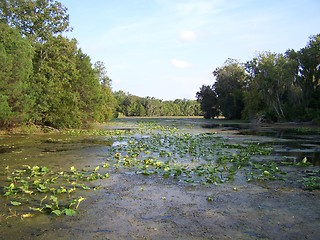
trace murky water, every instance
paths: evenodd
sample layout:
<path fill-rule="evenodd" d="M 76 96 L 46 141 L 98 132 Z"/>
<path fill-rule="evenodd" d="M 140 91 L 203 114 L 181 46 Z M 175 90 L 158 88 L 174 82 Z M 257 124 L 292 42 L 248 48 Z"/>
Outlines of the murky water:
<path fill-rule="evenodd" d="M 271 138 L 270 143 L 274 149 L 275 154 L 282 156 L 285 158 L 290 158 L 297 162 L 298 162 L 305 158 L 314 165 L 320 165 L 320 135 L 319 128 L 314 128 L 314 132 L 312 128 L 306 129 L 299 126 L 295 128 L 291 127 L 285 128 L 271 128 L 273 127 L 240 130 L 240 134 L 250 135 L 267 136 Z"/>
<path fill-rule="evenodd" d="M 290 159 L 297 163 L 306 157 L 308 161 L 312 162 L 313 165 L 320 165 L 320 132 L 319 128 L 313 126 L 313 127 L 294 125 L 287 125 L 261 126 L 251 126 L 247 124 L 237 124 L 239 123 L 229 124 L 217 123 L 215 124 L 203 124 L 202 127 L 207 129 L 218 130 L 222 132 L 236 131 L 236 134 L 248 137 L 252 136 L 252 138 L 259 136 L 257 140 L 271 145 L 274 149 L 275 154 L 284 158 L 282 159 Z"/>
<path fill-rule="evenodd" d="M 195 134 L 201 133 L 212 134 L 217 139 L 224 139 L 231 144 L 256 143 L 273 147 L 273 153 L 266 158 L 279 162 L 289 162 L 298 163 L 304 158 L 316 165 L 304 168 L 280 165 L 287 173 L 285 181 L 247 183 L 240 172 L 235 177 L 235 181 L 221 185 L 187 184 L 173 178 L 166 178 L 156 175 L 146 176 L 125 170 L 110 171 L 110 178 L 88 183 L 90 187 L 99 186 L 96 190 L 85 191 L 80 190 L 77 194 L 87 199 L 81 203 L 77 216 L 73 217 L 36 213 L 30 218 L 21 217 L 30 210 L 22 207 L 14 208 L 6 197 L 0 196 L 0 239 L 174 239 L 316 239 L 319 235 L 320 211 L 319 190 L 311 191 L 303 190 L 298 180 L 310 173 L 316 176 L 320 175 L 319 161 L 320 141 L 319 128 L 314 130 L 291 128 L 259 128 L 251 129 L 248 124 L 198 119 L 141 119 L 159 125 L 175 127 L 184 132 Z M 67 171 L 72 166 L 78 169 L 93 169 L 107 160 L 113 154 L 112 149 L 128 143 L 124 140 L 105 136 L 92 136 L 88 135 L 78 136 L 54 134 L 44 134 L 40 135 L 0 135 L 0 189 L 8 185 L 6 168 L 16 169 L 24 165 L 35 165 L 44 166 L 55 172 Z M 119 119 L 105 128 L 113 129 L 137 129 L 140 119 L 129 119 Z"/>

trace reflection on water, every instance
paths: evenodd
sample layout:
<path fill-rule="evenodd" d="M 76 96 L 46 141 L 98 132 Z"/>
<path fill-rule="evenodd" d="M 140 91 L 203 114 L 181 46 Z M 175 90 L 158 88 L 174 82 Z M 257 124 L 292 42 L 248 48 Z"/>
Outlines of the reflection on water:
<path fill-rule="evenodd" d="M 296 129 L 282 129 L 270 128 L 266 129 L 244 130 L 239 132 L 242 134 L 251 135 L 266 136 L 271 137 L 276 139 L 272 142 L 275 154 L 277 154 L 286 157 L 294 157 L 294 161 L 298 162 L 305 158 L 314 165 L 320 165 L 320 134 L 316 131 L 309 131 L 304 133 Z M 277 141 L 277 139 L 280 140 L 282 141 Z"/>
<path fill-rule="evenodd" d="M 161 234 L 174 234 L 170 237 L 175 239 L 180 234 L 179 229 L 189 235 L 198 234 L 203 239 L 208 239 L 210 235 L 200 235 L 214 229 L 220 229 L 224 237 L 228 235 L 232 236 L 233 232 L 237 233 L 233 238 L 239 238 L 238 233 L 251 231 L 244 227 L 255 225 L 254 229 L 261 229 L 265 226 L 269 229 L 276 229 L 276 233 L 305 231 L 316 232 L 319 205 L 317 195 L 291 191 L 286 188 L 279 187 L 277 195 L 273 189 L 262 188 L 263 184 L 259 185 L 247 184 L 240 178 L 235 179 L 236 185 L 225 187 L 214 186 L 194 185 L 185 188 L 160 177 L 148 177 L 124 170 L 113 174 L 108 181 L 104 182 L 100 191 L 84 193 L 80 195 L 87 198 L 78 216 L 74 218 L 56 217 L 50 215 L 38 214 L 31 218 L 21 219 L 12 215 L 16 212 L 8 212 L 9 200 L 2 195 L 0 201 L 0 239 L 119 239 L 125 239 L 130 238 L 128 234 L 139 234 L 143 231 L 141 236 L 147 236 L 152 228 L 160 239 Z M 113 149 L 121 145 L 128 145 L 129 141 L 122 140 L 128 138 L 113 138 L 109 136 L 70 136 L 55 134 L 25 135 L 0 136 L 0 187 L 8 186 L 7 177 L 4 170 L 8 165 L 11 169 L 20 168 L 23 164 L 44 166 L 55 172 L 61 172 L 69 170 L 71 166 L 77 169 L 91 169 L 106 162 L 110 154 L 114 154 Z M 253 142 L 270 145 L 274 148 L 273 156 L 281 161 L 299 162 L 304 158 L 320 166 L 320 131 L 308 131 L 279 128 L 249 128 L 249 124 L 224 124 L 213 120 L 212 122 L 200 119 L 174 119 L 164 120 L 160 119 L 156 124 L 171 125 L 195 134 L 204 133 L 217 140 L 224 138 L 232 144 Z M 269 235 L 255 232 L 250 233 L 251 238 L 264 238 Z M 118 120 L 125 124 L 129 122 L 132 126 L 136 119 Z M 148 138 L 149 136 L 139 134 L 136 138 Z M 206 196 L 213 196 L 211 203 Z M 283 235 L 281 239 L 291 238 Z M 243 223 L 244 218 L 248 223 Z M 171 238 L 166 236 L 162 239 Z"/>
<path fill-rule="evenodd" d="M 281 127 L 277 126 L 273 127 L 253 127 L 249 125 L 245 124 L 208 124 L 202 125 L 203 128 L 210 129 L 218 129 L 221 131 L 229 131 L 233 130 L 238 131 L 238 134 L 244 136 L 269 137 L 268 143 L 274 148 L 274 154 L 281 156 L 285 158 L 291 159 L 295 162 L 298 162 L 305 158 L 314 165 L 320 165 L 320 132 L 319 128 L 313 128 L 315 129 L 296 126 L 298 127 Z"/>

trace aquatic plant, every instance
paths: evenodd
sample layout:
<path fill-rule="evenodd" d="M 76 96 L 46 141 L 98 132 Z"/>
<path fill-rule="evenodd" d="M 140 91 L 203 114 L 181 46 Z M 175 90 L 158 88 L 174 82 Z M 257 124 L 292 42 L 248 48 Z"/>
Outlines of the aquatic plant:
<path fill-rule="evenodd" d="M 51 171 L 45 166 L 34 166 L 24 165 L 19 169 L 15 169 L 11 171 L 9 167 L 6 167 L 6 171 L 8 184 L 3 187 L 3 196 L 8 198 L 10 207 L 18 207 L 25 215 L 28 208 L 31 211 L 37 211 L 43 213 L 53 214 L 58 216 L 63 215 L 72 216 L 76 215 L 79 204 L 86 198 L 74 196 L 74 195 L 81 190 L 89 190 L 92 188 L 83 183 L 84 182 L 109 178 L 109 173 L 107 172 L 102 173 L 99 165 L 92 170 L 79 170 L 72 166 L 70 167 L 69 171 L 63 171 L 57 172 Z M 109 164 L 103 163 L 102 167 L 107 168 Z M 94 191 L 100 187 L 93 187 Z"/>
<path fill-rule="evenodd" d="M 120 129 L 116 129 L 112 130 L 108 129 L 70 129 L 66 130 L 62 130 L 61 133 L 65 135 L 80 136 L 86 135 L 101 136 L 120 136 L 130 132 L 132 130 L 126 129 L 124 130 Z"/>
<path fill-rule="evenodd" d="M 255 162 L 250 162 L 251 167 L 252 165 L 252 170 L 246 173 L 247 179 L 249 182 L 255 180 L 261 181 L 272 180 L 283 180 L 283 175 L 287 174 L 286 173 L 278 167 L 278 165 L 274 162 L 261 163 Z"/>
<path fill-rule="evenodd" d="M 140 122 L 140 127 L 137 131 L 139 135 L 133 133 L 115 140 L 124 144 L 115 144 L 110 151 L 111 155 L 108 161 L 113 162 L 113 168 L 116 170 L 120 168 L 127 168 L 144 175 L 158 174 L 166 178 L 172 177 L 188 183 L 213 184 L 219 184 L 233 180 L 236 172 L 246 167 L 253 168 L 252 157 L 259 155 L 264 156 L 269 155 L 273 150 L 267 146 L 262 146 L 258 143 L 242 144 L 229 144 L 226 139 L 222 139 L 212 134 L 193 134 L 180 131 L 176 128 L 171 128 L 167 126 L 160 126 L 153 123 L 146 123 Z M 273 174 L 268 178 L 272 179 Z M 255 179 L 259 179 L 256 175 Z"/>
<path fill-rule="evenodd" d="M 313 174 L 310 176 L 309 176 L 302 178 L 303 179 L 298 181 L 302 183 L 304 189 L 312 191 L 318 189 L 320 189 L 320 176 L 312 176 Z"/>
<path fill-rule="evenodd" d="M 148 123 L 140 122 L 139 127 L 134 130 L 103 130 L 99 131 L 87 130 L 67 130 L 64 134 L 76 135 L 78 134 L 103 136 L 112 140 L 113 144 L 108 145 L 104 161 L 91 169 L 78 169 L 72 166 L 62 171 L 55 172 L 44 166 L 34 166 L 24 165 L 18 169 L 11 170 L 8 166 L 4 172 L 7 176 L 7 183 L 3 189 L 3 194 L 8 200 L 8 207 L 20 210 L 12 212 L 16 215 L 20 212 L 29 218 L 36 212 L 47 213 L 55 215 L 66 215 L 71 216 L 75 215 L 80 203 L 85 199 L 78 194 L 83 190 L 99 190 L 101 185 L 92 186 L 89 182 L 109 178 L 110 173 L 120 171 L 130 172 L 134 174 L 142 174 L 147 176 L 154 175 L 172 179 L 187 184 L 210 184 L 217 185 L 232 182 L 239 173 L 245 176 L 248 182 L 259 181 L 283 180 L 286 173 L 282 169 L 276 162 L 262 159 L 272 153 L 272 147 L 252 142 L 242 142 L 238 144 L 230 143 L 227 138 L 223 138 L 215 134 L 202 133 L 198 134 L 193 134 L 181 131 L 177 128 Z M 309 176 L 301 180 L 304 189 L 319 189 L 319 177 Z M 306 158 L 296 165 L 308 167 L 309 163 Z M 55 143 L 60 140 L 48 139 L 48 143 Z M 26 212 L 25 207 L 30 207 L 30 213 Z M 213 201 L 210 195 L 207 201 Z M 232 189 L 237 192 L 237 187 Z"/>

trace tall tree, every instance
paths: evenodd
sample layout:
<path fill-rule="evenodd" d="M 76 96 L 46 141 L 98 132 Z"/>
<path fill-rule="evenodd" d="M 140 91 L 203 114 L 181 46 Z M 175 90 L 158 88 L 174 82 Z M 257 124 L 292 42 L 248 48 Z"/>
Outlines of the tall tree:
<path fill-rule="evenodd" d="M 94 68 L 96 72 L 98 75 L 99 81 L 101 85 L 111 88 L 111 86 L 112 80 L 108 77 L 106 68 L 103 62 L 99 61 L 98 61 L 94 64 Z"/>
<path fill-rule="evenodd" d="M 284 109 L 285 104 L 287 101 L 288 94 L 296 76 L 296 64 L 289 58 L 282 54 L 270 53 L 271 52 L 266 52 L 260 54 L 255 58 L 247 63 L 246 67 L 251 77 L 251 87 L 250 91 L 257 91 L 261 93 L 262 100 L 266 103 L 266 111 L 272 114 L 274 114 L 277 120 L 281 121 L 286 119 L 286 115 Z"/>
<path fill-rule="evenodd" d="M 299 69 L 299 73 L 298 82 L 301 88 L 303 93 L 304 107 L 308 110 L 314 111 L 316 107 L 318 110 L 320 107 L 320 34 L 312 36 L 309 41 L 306 47 L 298 51 L 297 58 L 300 66 Z"/>
<path fill-rule="evenodd" d="M 115 103 L 111 87 L 111 81 L 106 74 L 106 70 L 102 62 L 98 62 L 93 69 L 90 58 L 77 47 L 77 40 L 63 37 L 62 33 L 71 30 L 67 10 L 60 2 L 52 0 L 0 0 L 0 66 L 1 70 L 0 75 L 1 84 L 0 89 L 0 126 L 7 122 L 11 122 L 14 117 L 22 118 L 26 113 L 32 117 L 27 120 L 39 124 L 43 124 L 55 127 L 78 127 L 88 121 L 104 121 L 112 117 Z M 25 106 L 30 106 L 28 110 Z"/>
<path fill-rule="evenodd" d="M 79 114 L 79 93 L 74 90 L 74 86 L 79 78 L 79 73 L 76 62 L 77 50 L 76 41 L 59 36 L 60 37 L 52 37 L 45 42 L 45 43 L 38 46 L 34 60 L 34 75 L 32 79 L 32 84 L 37 101 L 35 112 L 35 121 L 41 123 L 56 127 L 77 127 L 81 125 L 81 114 Z"/>
<path fill-rule="evenodd" d="M 116 102 L 117 102 L 113 93 L 111 87 L 112 80 L 108 77 L 106 68 L 103 62 L 99 61 L 94 64 L 94 70 L 96 74 L 96 78 L 98 79 L 98 83 L 100 84 L 101 94 L 100 100 L 97 104 L 96 113 L 99 113 L 99 119 L 95 119 L 95 120 L 102 121 L 108 120 L 112 118 L 115 114 L 115 108 L 117 104 Z"/>
<path fill-rule="evenodd" d="M 100 108 L 101 88 L 96 71 L 92 68 L 91 60 L 89 56 L 83 53 L 81 49 L 79 49 L 75 56 L 76 60 L 76 67 L 79 73 L 79 78 L 74 82 L 73 91 L 77 92 L 79 96 L 79 109 L 80 109 L 83 121 L 97 120 L 101 118 L 100 115 Z"/>
<path fill-rule="evenodd" d="M 69 16 L 67 13 L 67 8 L 63 6 L 60 2 L 53 0 L 0 0 L 0 19 L 6 22 L 9 26 L 16 27 L 24 37 L 25 35 L 33 41 L 42 42 L 47 40 L 51 37 L 62 33 L 71 30 L 69 23 Z"/>
<path fill-rule="evenodd" d="M 202 85 L 202 86 L 198 92 L 196 94 L 197 101 L 200 103 L 201 110 L 203 111 L 204 117 L 204 118 L 208 119 L 213 118 L 217 116 L 219 116 L 220 113 L 219 108 L 217 96 L 214 90 L 211 86 L 207 85 Z"/>
<path fill-rule="evenodd" d="M 17 30 L 10 27 L 6 24 L 0 22 L 0 127 L 3 126 L 20 123 L 27 120 L 29 116 L 27 114 L 32 106 L 32 102 L 28 95 L 27 96 L 29 78 L 32 73 L 32 62 L 33 50 L 29 42 L 21 36 Z"/>
<path fill-rule="evenodd" d="M 225 63 L 221 68 L 216 68 L 213 74 L 215 76 L 216 80 L 214 87 L 218 100 L 221 112 L 226 118 L 233 119 L 241 119 L 241 113 L 244 107 L 243 96 L 243 88 L 245 84 L 246 76 L 245 70 L 243 65 L 233 59 L 228 59 Z"/>

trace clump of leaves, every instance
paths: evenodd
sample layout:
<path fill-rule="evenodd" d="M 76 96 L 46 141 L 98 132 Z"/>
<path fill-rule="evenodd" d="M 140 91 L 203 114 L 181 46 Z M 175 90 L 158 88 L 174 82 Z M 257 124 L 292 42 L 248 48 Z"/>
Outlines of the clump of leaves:
<path fill-rule="evenodd" d="M 304 157 L 301 162 L 296 163 L 295 165 L 298 166 L 306 166 L 304 167 L 310 166 L 313 164 L 309 162 L 308 163 L 307 157 Z"/>
<path fill-rule="evenodd" d="M 248 182 L 255 180 L 261 181 L 272 180 L 283 180 L 283 175 L 287 174 L 285 173 L 287 172 L 282 171 L 275 162 L 271 162 L 261 163 L 253 162 L 249 164 L 253 165 L 252 166 L 252 171 L 251 171 L 245 175 L 247 175 L 247 181 L 250 181 Z"/>
<path fill-rule="evenodd" d="M 302 183 L 304 189 L 312 191 L 313 190 L 320 189 L 320 177 L 316 176 L 309 176 L 311 177 L 306 177 L 299 181 Z"/>
<path fill-rule="evenodd" d="M 44 166 L 36 166 L 23 165 L 22 169 L 17 169 L 10 171 L 9 167 L 6 167 L 7 179 L 10 183 L 3 188 L 3 196 L 8 197 L 11 207 L 23 207 L 28 206 L 30 210 L 53 214 L 59 216 L 61 215 L 74 216 L 79 205 L 86 198 L 80 197 L 74 197 L 73 194 L 79 190 L 89 190 L 91 188 L 82 182 L 91 181 L 99 179 L 104 179 L 109 177 L 109 173 L 107 172 L 102 173 L 99 165 L 92 170 L 77 170 L 74 166 L 70 167 L 70 171 L 53 172 Z M 103 168 L 109 167 L 104 163 Z M 47 194 L 40 199 L 38 199 L 45 194 Z M 99 189 L 96 186 L 94 190 Z"/>
<path fill-rule="evenodd" d="M 48 198 L 47 194 L 46 196 L 41 199 L 39 207 L 35 208 L 34 207 L 30 207 L 30 209 L 34 211 L 38 211 L 42 213 L 46 213 L 53 214 L 57 216 L 65 215 L 69 216 L 73 216 L 77 215 L 76 209 L 77 210 L 79 206 L 79 204 L 86 198 L 80 197 L 73 199 L 66 205 L 61 204 L 61 203 L 57 196 L 52 195 Z"/>

